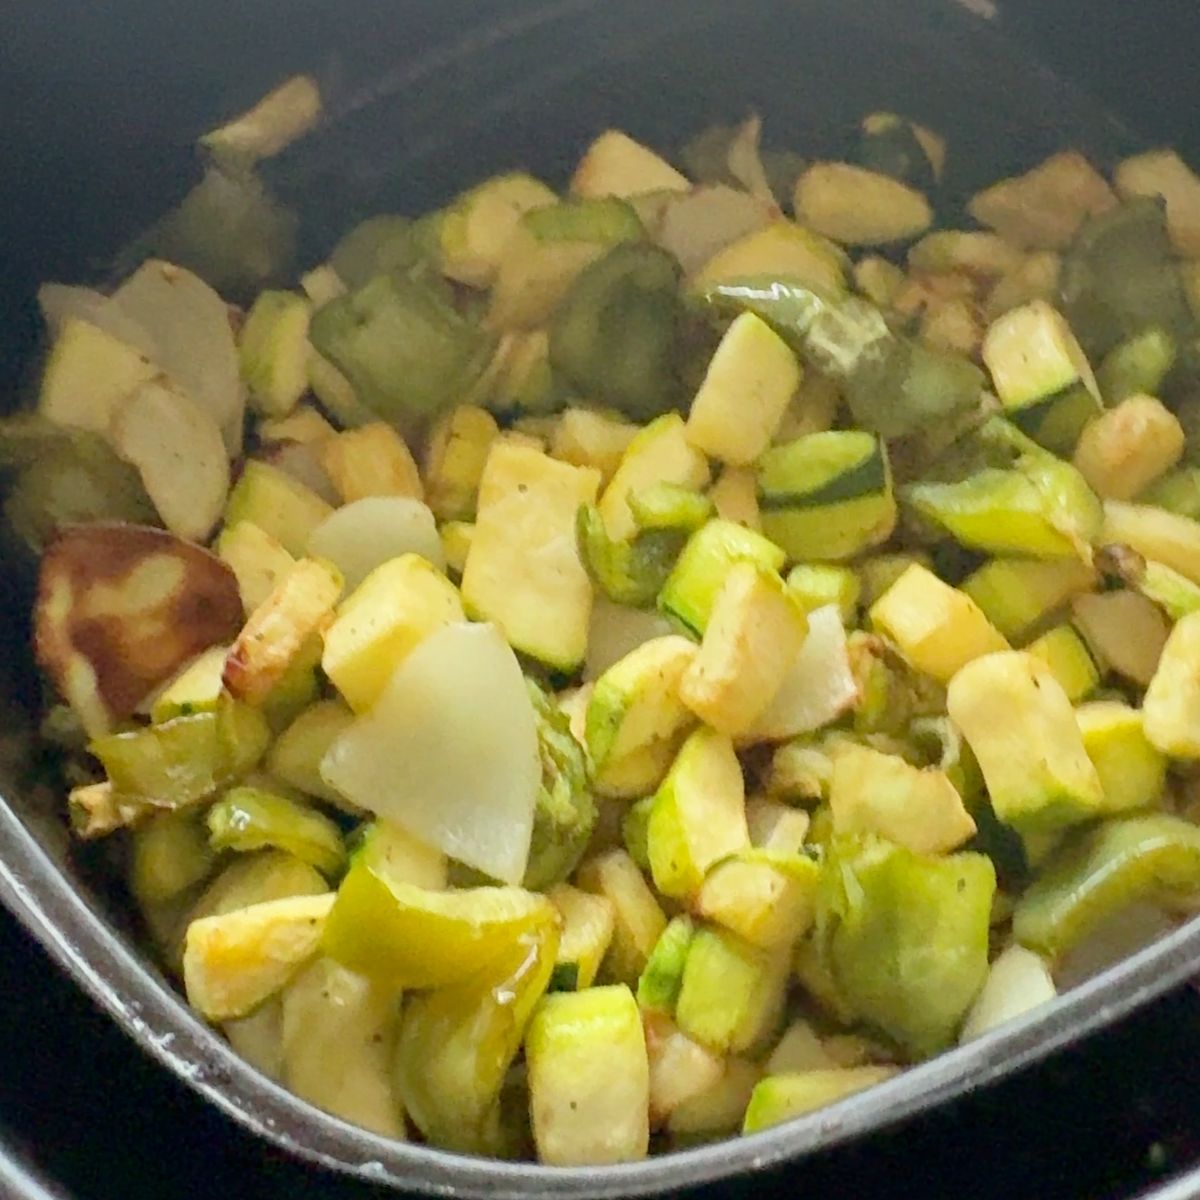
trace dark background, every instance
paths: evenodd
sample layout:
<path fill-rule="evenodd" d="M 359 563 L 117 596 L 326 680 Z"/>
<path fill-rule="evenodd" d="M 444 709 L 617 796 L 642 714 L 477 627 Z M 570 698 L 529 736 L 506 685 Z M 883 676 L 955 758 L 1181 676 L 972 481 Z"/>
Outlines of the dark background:
<path fill-rule="evenodd" d="M 1184 988 L 1082 1049 L 1070 1050 L 1018 1078 L 935 1117 L 922 1118 L 872 1142 L 794 1168 L 790 1175 L 755 1182 L 755 1191 L 803 1188 L 806 1195 L 972 1197 L 976 1200 L 1097 1200 L 1126 1197 L 1200 1160 L 1200 994 Z M 7 917 L 0 915 L 0 1141 L 12 1140 L 77 1200 L 137 1200 L 142 1197 L 227 1197 L 233 1200 L 279 1200 L 321 1195 L 336 1200 L 368 1197 L 371 1190 L 299 1168 L 246 1135 L 145 1059 L 65 981 Z M 1100 3 L 1055 3 L 1051 0 L 1001 0 L 1006 25 L 1048 61 L 1124 114 L 1152 140 L 1173 143 L 1200 164 L 1200 74 L 1194 67 L 1200 43 L 1200 7 L 1185 0 L 1104 0 Z M 61 100 L 69 114 L 73 87 L 69 68 L 52 81 L 23 55 L 43 31 L 70 17 L 70 5 L 29 6 L 19 15 L 8 0 L 0 0 L 0 105 L 8 115 L 31 103 L 30 81 L 41 80 L 39 101 Z M 41 192 L 26 209 L 31 225 L 54 218 L 53 207 L 82 201 Z M 30 188 L 29 180 L 5 171 L 0 149 L 0 190 Z M 25 232 L 19 227 L 0 232 L 0 258 L 7 257 Z M 130 162 L 138 163 L 138 131 L 130 129 Z M 95 60 L 103 70 L 103 46 L 94 46 Z"/>

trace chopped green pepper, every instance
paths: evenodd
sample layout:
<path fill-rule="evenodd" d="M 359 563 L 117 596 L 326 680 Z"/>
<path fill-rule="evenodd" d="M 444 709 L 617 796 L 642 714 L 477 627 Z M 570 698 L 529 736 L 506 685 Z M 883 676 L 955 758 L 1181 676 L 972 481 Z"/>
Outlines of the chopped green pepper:
<path fill-rule="evenodd" d="M 559 935 L 554 908 L 547 903 L 549 914 L 531 924 L 488 968 L 457 986 L 444 987 L 410 999 L 403 1015 L 397 1050 L 395 1084 L 405 1110 L 427 1140 L 443 1148 L 467 1153 L 498 1154 L 504 1149 L 498 1102 L 505 1076 L 517 1052 L 529 1017 L 546 989 L 554 967 Z"/>
<path fill-rule="evenodd" d="M 271 736 L 264 716 L 250 706 L 223 697 L 216 710 L 178 717 L 160 724 L 94 739 L 89 749 L 103 764 L 117 794 L 139 798 L 153 806 L 174 809 L 193 804 L 252 769 L 265 753 Z"/>
<path fill-rule="evenodd" d="M 926 1057 L 948 1046 L 985 979 L 988 966 L 988 929 L 996 875 L 989 858 L 971 852 L 935 858 L 918 855 L 883 841 L 839 838 L 832 844 L 824 867 L 818 912 L 818 933 L 840 994 L 859 1015 L 892 1038 L 916 1058 Z"/>
<path fill-rule="evenodd" d="M 1163 202 L 1158 197 L 1133 200 L 1087 220 L 1063 258 L 1060 287 L 1063 310 L 1075 334 L 1090 357 L 1107 355 L 1117 344 L 1152 327 L 1182 340 L 1195 324 L 1169 238 Z"/>
<path fill-rule="evenodd" d="M 495 341 L 478 326 L 458 313 L 447 296 L 430 282 L 393 274 L 375 276 L 358 289 L 323 305 L 312 317 L 310 337 L 316 350 L 333 363 L 353 385 L 360 400 L 383 418 L 409 431 L 417 430 L 451 404 L 463 398 L 491 359 Z"/>
<path fill-rule="evenodd" d="M 541 890 L 566 879 L 574 870 L 587 846 L 596 823 L 597 809 L 589 787 L 584 752 L 571 733 L 568 719 L 555 702 L 533 681 L 527 681 L 537 720 L 538 737 L 542 766 L 542 782 L 536 802 L 529 857 L 523 882 L 526 888 Z"/>
<path fill-rule="evenodd" d="M 1120 909 L 1140 901 L 1160 902 L 1200 895 L 1200 827 L 1166 814 L 1152 814 L 1113 820 L 1079 832 L 1057 852 L 1017 903 L 1013 921 L 1014 935 L 1021 944 L 1040 953 L 1057 957 L 1070 949 L 1091 930 Z"/>
<path fill-rule="evenodd" d="M 555 317 L 550 336 L 550 362 L 584 394 L 601 400 L 642 421 L 672 408 L 680 390 L 675 368 L 677 332 L 682 310 L 678 294 L 680 268 L 673 256 L 655 246 L 631 243 L 618 245 L 580 274 Z"/>
<path fill-rule="evenodd" d="M 231 789 L 211 807 L 206 817 L 212 847 L 217 850 L 231 849 L 242 852 L 274 847 L 287 851 L 329 876 L 337 875 L 344 861 L 345 853 L 340 832 L 332 821 L 307 805 L 256 787 L 240 786 Z"/>

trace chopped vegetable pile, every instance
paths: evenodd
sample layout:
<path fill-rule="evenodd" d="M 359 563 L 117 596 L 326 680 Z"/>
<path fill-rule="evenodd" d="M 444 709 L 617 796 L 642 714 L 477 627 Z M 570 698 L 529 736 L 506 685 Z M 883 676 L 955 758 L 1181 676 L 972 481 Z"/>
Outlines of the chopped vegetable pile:
<path fill-rule="evenodd" d="M 253 168 L 321 118 L 314 86 L 298 79 L 206 140 L 206 179 L 150 236 L 151 257 L 110 294 L 52 284 L 41 294 L 51 340 L 35 409 L 0 425 L 9 522 L 42 559 L 34 629 L 76 834 L 125 842 L 130 891 L 154 944 L 196 1008 L 254 1065 L 317 1106 L 392 1138 L 558 1165 L 611 1163 L 773 1125 L 847 1096 L 1051 1000 L 1112 921 L 1137 905 L 1179 915 L 1200 897 L 1200 179 L 1169 150 L 1122 161 L 1110 179 L 1072 150 L 974 195 L 962 228 L 933 228 L 948 162 L 940 137 L 892 113 L 868 116 L 847 162 L 811 162 L 759 149 L 759 121 L 703 133 L 674 165 L 621 132 L 604 132 L 587 150 L 563 195 L 520 171 L 487 180 L 419 221 L 379 214 L 350 232 L 292 288 L 283 285 L 293 230 Z"/>

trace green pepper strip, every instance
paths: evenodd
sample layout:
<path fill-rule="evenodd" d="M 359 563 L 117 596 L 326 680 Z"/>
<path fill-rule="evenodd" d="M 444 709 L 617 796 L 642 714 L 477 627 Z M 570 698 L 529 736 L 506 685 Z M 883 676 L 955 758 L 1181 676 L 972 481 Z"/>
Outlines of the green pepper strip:
<path fill-rule="evenodd" d="M 1200 895 L 1200 828 L 1175 816 L 1159 813 L 1109 821 L 1080 833 L 1066 843 L 1017 903 L 1012 922 L 1016 941 L 1040 953 L 1057 957 L 1075 946 L 1093 929 L 1120 910 L 1139 901 L 1164 902 Z"/>
<path fill-rule="evenodd" d="M 757 276 L 715 284 L 702 291 L 697 299 L 704 307 L 722 316 L 750 310 L 767 322 L 813 367 L 840 385 L 857 425 L 888 438 L 902 437 L 924 427 L 949 420 L 977 406 L 984 386 L 983 372 L 963 356 L 937 351 L 891 330 L 881 311 L 862 298 L 831 299 L 793 281 Z"/>

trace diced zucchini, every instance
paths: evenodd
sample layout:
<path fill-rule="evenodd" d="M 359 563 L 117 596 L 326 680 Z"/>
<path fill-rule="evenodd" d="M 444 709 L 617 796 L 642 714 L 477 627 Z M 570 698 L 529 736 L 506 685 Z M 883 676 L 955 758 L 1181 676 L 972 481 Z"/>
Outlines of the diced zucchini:
<path fill-rule="evenodd" d="M 1145 693 L 1143 711 L 1145 734 L 1153 746 L 1172 757 L 1188 760 L 1200 758 L 1200 612 L 1183 617 L 1176 623 L 1163 650 L 1157 669 Z"/>
<path fill-rule="evenodd" d="M 657 154 L 619 130 L 611 129 L 601 134 L 591 143 L 577 167 L 570 184 L 570 190 L 576 195 L 588 197 L 626 197 L 655 192 L 686 192 L 692 186 L 685 177 Z"/>
<path fill-rule="evenodd" d="M 1056 250 L 1065 248 L 1088 217 L 1111 210 L 1118 202 L 1109 185 L 1078 151 L 1066 151 L 1055 155 L 1025 174 L 999 182 L 977 194 L 969 204 L 970 215 L 983 225 L 995 230 L 1008 242 L 1021 247 Z"/>
<path fill-rule="evenodd" d="M 320 764 L 329 747 L 353 722 L 353 713 L 338 700 L 318 701 L 302 712 L 274 742 L 269 750 L 267 764 L 272 774 L 281 781 L 308 795 L 316 797 L 343 809 L 348 808 L 348 802 L 325 782 L 320 773 Z"/>
<path fill-rule="evenodd" d="M 794 560 L 838 560 L 849 558 L 886 540 L 895 526 L 896 511 L 886 450 L 882 441 L 863 431 L 816 433 L 767 451 L 759 462 L 759 495 L 764 533 Z"/>
<path fill-rule="evenodd" d="M 704 525 L 714 514 L 713 502 L 708 496 L 678 484 L 661 482 L 629 495 L 628 503 L 639 532 L 673 532 L 689 535 Z"/>
<path fill-rule="evenodd" d="M 155 378 L 160 371 L 143 353 L 87 321 L 72 316 L 62 325 L 47 359 L 40 386 L 38 408 L 41 415 L 55 424 L 89 430 L 107 438 L 116 410 L 138 389 Z"/>
<path fill-rule="evenodd" d="M 396 667 L 428 635 L 449 624 L 465 619 L 457 589 L 425 559 L 417 554 L 405 554 L 378 567 L 342 604 L 332 625 L 325 632 L 322 666 L 332 683 L 356 712 L 366 711 L 380 695 Z"/>
<path fill-rule="evenodd" d="M 834 751 L 829 796 L 835 834 L 878 835 L 919 854 L 944 854 L 959 847 L 976 833 L 976 824 L 964 806 L 961 796 L 945 772 L 935 767 L 917 768 L 895 754 L 885 754 L 861 745 L 843 744 Z"/>
<path fill-rule="evenodd" d="M 583 990 L 592 987 L 613 938 L 615 911 L 613 902 L 605 895 L 586 892 L 565 884 L 558 884 L 546 893 L 558 911 L 562 922 L 562 929 L 551 987 L 555 990 Z"/>
<path fill-rule="evenodd" d="M 1074 452 L 1074 463 L 1094 491 L 1104 499 L 1132 500 L 1178 463 L 1184 452 L 1185 434 L 1177 418 L 1158 399 L 1136 393 L 1105 412 L 1083 430 Z"/>
<path fill-rule="evenodd" d="M 797 854 L 802 851 L 807 837 L 811 818 L 807 811 L 760 796 L 748 798 L 746 806 L 747 820 L 752 847 L 787 854 Z"/>
<path fill-rule="evenodd" d="M 626 761 L 633 755 L 663 745 L 671 752 L 679 736 L 692 724 L 694 719 L 679 696 L 680 681 L 697 653 L 696 647 L 685 638 L 672 635 L 646 641 L 617 662 L 597 680 L 588 705 L 586 727 L 587 746 L 596 778 L 603 779 L 611 767 Z"/>
<path fill-rule="evenodd" d="M 1114 174 L 1114 183 L 1118 194 L 1124 199 L 1147 196 L 1160 197 L 1165 201 L 1167 222 L 1173 246 L 1177 254 L 1184 258 L 1200 258 L 1200 177 L 1172 150 L 1153 150 L 1124 160 L 1118 165 Z"/>
<path fill-rule="evenodd" d="M 1032 253 L 1024 257 L 1020 264 L 996 283 L 988 295 L 984 307 L 984 313 L 987 318 L 994 319 L 1016 307 L 1037 299 L 1052 300 L 1055 295 L 1061 268 L 1061 256 L 1051 251 Z"/>
<path fill-rule="evenodd" d="M 698 889 L 709 867 L 729 854 L 749 846 L 742 771 L 730 739 L 704 727 L 688 737 L 655 798 L 647 831 L 648 855 L 656 888 L 665 896 L 688 897 Z"/>
<path fill-rule="evenodd" d="M 914 667 L 947 684 L 963 665 L 983 655 L 1008 649 L 1008 643 L 968 594 L 946 584 L 921 565 L 913 564 L 872 607 L 869 614 L 873 626 L 894 642 Z"/>
<path fill-rule="evenodd" d="M 699 651 L 685 672 L 679 684 L 679 698 L 705 723 L 726 735 L 737 736 L 747 733 L 777 694 L 808 633 L 806 613 L 774 572 L 769 573 L 751 562 L 739 562 L 730 569 L 716 597 Z"/>
<path fill-rule="evenodd" d="M 522 214 L 532 209 L 555 203 L 558 198 L 550 188 L 528 174 L 514 172 L 486 180 L 456 199 L 444 213 L 438 227 L 439 247 L 442 271 L 449 278 L 474 287 L 486 288 L 494 279 L 505 246 Z"/>
<path fill-rule="evenodd" d="M 484 409 L 466 405 L 457 407 L 441 418 L 431 434 L 425 456 L 425 487 L 428 504 L 439 521 L 469 520 L 474 516 L 479 485 L 493 443 L 499 431 L 495 419 Z"/>
<path fill-rule="evenodd" d="M 645 1013 L 673 1014 L 681 986 L 687 953 L 695 933 L 695 925 L 688 915 L 679 915 L 670 921 L 657 941 L 638 980 L 636 994 L 639 1007 Z"/>
<path fill-rule="evenodd" d="M 709 468 L 704 455 L 687 441 L 684 420 L 677 413 L 669 413 L 648 424 L 630 442 L 617 469 L 599 501 L 599 510 L 610 536 L 619 540 L 628 539 L 636 533 L 637 527 L 628 503 L 630 497 L 655 484 L 674 483 L 695 490 L 704 488 L 709 480 Z"/>
<path fill-rule="evenodd" d="M 224 667 L 223 682 L 230 694 L 251 704 L 262 706 L 313 637 L 321 632 L 331 619 L 343 586 L 341 574 L 332 564 L 320 559 L 304 558 L 295 564 L 260 605 L 252 612 L 229 652 Z"/>
<path fill-rule="evenodd" d="M 928 273 L 962 272 L 970 276 L 986 279 L 1003 277 L 1020 268 L 1025 255 L 993 232 L 950 230 L 930 233 L 910 248 L 907 255 L 907 262 L 910 270 Z"/>
<path fill-rule="evenodd" d="M 682 1106 L 709 1090 L 720 1081 L 724 1073 L 723 1059 L 684 1034 L 666 1016 L 642 1014 L 650 1071 L 650 1119 L 652 1128 L 659 1126 Z"/>
<path fill-rule="evenodd" d="M 695 1141 L 712 1139 L 735 1133 L 739 1129 L 754 1087 L 762 1075 L 762 1068 L 756 1063 L 734 1055 L 726 1059 L 721 1077 L 712 1085 L 678 1105 L 668 1118 L 668 1129 L 677 1141 L 690 1144 Z"/>
<path fill-rule="evenodd" d="M 1041 661 L 1047 666 L 1072 703 L 1077 703 L 1091 693 L 1100 683 L 1100 672 L 1087 645 L 1076 630 L 1068 623 L 1054 627 L 1025 647 L 1025 651 Z"/>
<path fill-rule="evenodd" d="M 480 887 L 454 891 L 428 890 L 384 875 L 377 865 L 357 857 L 343 880 L 325 926 L 322 943 L 324 951 L 347 968 L 402 988 L 434 988 L 461 984 L 482 973 L 522 944 L 533 929 L 551 922 L 557 929 L 557 911 L 546 897 L 514 887 Z"/>
<path fill-rule="evenodd" d="M 718 1053 L 756 1051 L 768 1041 L 781 1019 L 788 969 L 787 956 L 757 949 L 731 932 L 705 926 L 697 931 L 689 948 L 676 1009 L 676 1021 L 683 1032 Z"/>
<path fill-rule="evenodd" d="M 364 829 L 355 853 L 355 861 L 360 860 L 373 871 L 386 880 L 434 891 L 445 889 L 448 878 L 448 865 L 445 855 L 439 850 L 420 841 L 394 822 L 378 817 Z"/>
<path fill-rule="evenodd" d="M 1076 718 L 1083 737 L 1084 746 L 1100 777 L 1104 794 L 1104 812 L 1117 814 L 1155 806 L 1161 799 L 1165 785 L 1167 762 L 1162 753 L 1151 744 L 1145 733 L 1143 713 L 1118 701 L 1099 701 L 1081 706 L 1076 710 Z"/>
<path fill-rule="evenodd" d="M 249 614 L 265 601 L 280 581 L 296 563 L 296 558 L 275 538 L 253 522 L 244 520 L 227 526 L 218 537 L 215 548 L 218 555 L 236 575 L 245 613 Z"/>
<path fill-rule="evenodd" d="M 992 323 L 983 342 L 982 355 L 1007 416 L 1023 431 L 1052 449 L 1069 452 L 1075 445 L 1085 424 L 1102 411 L 1099 391 L 1090 364 L 1061 314 L 1045 301 L 1038 300 L 1008 312 Z"/>
<path fill-rule="evenodd" d="M 921 856 L 879 840 L 860 841 L 836 838 L 826 859 L 817 928 L 823 935 L 823 954 L 834 989 L 857 1015 L 882 1031 L 913 1057 L 925 1057 L 949 1046 L 985 979 L 988 965 L 989 924 L 995 891 L 995 869 L 986 855 L 962 852 L 943 857 Z"/>
<path fill-rule="evenodd" d="M 1195 583 L 1200 584 L 1200 522 L 1147 504 L 1133 504 L 1112 500 L 1104 504 L 1104 523 L 1099 542 L 1106 545 L 1125 545 L 1147 559 L 1155 561 L 1171 568 Z"/>
<path fill-rule="evenodd" d="M 130 888 L 140 905 L 153 905 L 175 900 L 206 879 L 213 868 L 215 859 L 202 825 L 193 812 L 164 812 L 153 815 L 134 830 L 131 843 Z"/>
<path fill-rule="evenodd" d="M 500 255 L 486 323 L 493 329 L 504 331 L 532 329 L 545 324 L 583 271 L 618 243 L 636 240 L 643 235 L 642 225 L 633 209 L 621 199 L 611 198 L 582 198 L 531 210 L 522 216 Z"/>
<path fill-rule="evenodd" d="M 593 590 L 575 545 L 576 514 L 581 505 L 594 503 L 600 475 L 592 469 L 574 467 L 527 448 L 497 442 L 489 456 L 480 485 L 476 528 L 463 574 L 463 602 L 470 615 L 494 622 L 514 648 L 558 670 L 575 671 L 584 660 Z"/>
<path fill-rule="evenodd" d="M 404 1140 L 405 1130 L 402 1111 L 393 1092 L 390 1067 L 400 1008 L 395 993 L 322 957 L 303 969 L 282 992 L 282 1082 L 303 1099 L 340 1118 L 384 1136 Z"/>
<path fill-rule="evenodd" d="M 229 495 L 225 513 L 226 528 L 235 528 L 242 522 L 249 522 L 277 541 L 288 553 L 298 557 L 305 553 L 310 535 L 333 511 L 332 507 L 314 492 L 281 470 L 264 462 L 252 459 L 246 463 L 240 478 Z"/>
<path fill-rule="evenodd" d="M 906 279 L 903 269 L 884 258 L 874 255 L 869 255 L 858 262 L 854 269 L 854 280 L 856 289 L 880 309 L 889 309 L 895 297 L 905 283 Z"/>
<path fill-rule="evenodd" d="M 269 417 L 284 417 L 293 410 L 308 387 L 310 301 L 289 291 L 268 290 L 259 294 L 246 318 L 239 336 L 239 353 L 241 376 L 249 387 L 251 399 L 260 412 Z"/>
<path fill-rule="evenodd" d="M 713 519 L 691 536 L 659 596 L 658 606 L 661 611 L 681 624 L 696 637 L 703 636 L 722 585 L 733 566 L 740 562 L 754 563 L 767 570 L 779 571 L 785 560 L 784 551 L 761 535 L 728 521 Z"/>
<path fill-rule="evenodd" d="M 613 980 L 635 986 L 655 945 L 667 924 L 667 919 L 641 872 L 626 851 L 617 849 L 586 862 L 580 869 L 577 878 L 578 886 L 584 890 L 608 898 L 614 909 L 613 939 L 604 962 L 603 973 Z"/>
<path fill-rule="evenodd" d="M 240 786 L 231 789 L 209 809 L 206 820 L 213 849 L 246 852 L 272 847 L 284 850 L 332 878 L 339 872 L 346 856 L 339 829 L 329 818 L 301 803 L 256 787 Z"/>
<path fill-rule="evenodd" d="M 551 1165 L 596 1165 L 638 1160 L 648 1153 L 649 1067 L 640 1013 L 629 989 L 621 984 L 574 993 L 563 993 L 545 997 L 533 1014 L 526 1036 L 531 1116 L 539 1161 Z"/>
<path fill-rule="evenodd" d="M 1090 558 L 1090 545 L 1100 531 L 1104 517 L 1100 502 L 1073 466 L 1046 454 L 1045 458 L 1023 457 L 1014 471 L 986 468 L 957 483 L 922 483 L 908 487 L 905 499 L 921 517 L 942 527 L 963 546 L 993 554 L 1044 558 Z"/>
<path fill-rule="evenodd" d="M 701 916 L 737 934 L 752 945 L 775 952 L 787 952 L 811 927 L 815 915 L 820 869 L 815 860 L 794 850 L 756 848 L 741 851 L 716 863 L 707 874 L 696 896 L 696 910 Z"/>
<path fill-rule="evenodd" d="M 474 522 L 450 521 L 442 525 L 439 534 L 447 569 L 453 577 L 461 578 L 475 533 Z"/>
<path fill-rule="evenodd" d="M 184 716 L 199 712 L 216 711 L 222 689 L 222 678 L 228 647 L 214 646 L 186 665 L 181 671 L 153 696 L 150 702 L 150 715 L 153 723 L 160 724 L 178 716 Z"/>
<path fill-rule="evenodd" d="M 932 569 L 933 561 L 929 554 L 924 551 L 880 554 L 866 558 L 856 565 L 855 569 L 862 586 L 861 603 L 868 608 L 874 604 L 905 572 L 911 565 L 918 564 Z"/>
<path fill-rule="evenodd" d="M 394 428 L 382 422 L 375 422 L 341 433 L 321 445 L 321 463 L 345 504 L 372 496 L 402 496 L 424 500 L 424 490 L 417 466 L 407 445 Z"/>
<path fill-rule="evenodd" d="M 1095 574 L 1091 567 L 1081 561 L 1072 559 L 1042 560 L 1001 558 L 985 563 L 963 582 L 962 589 L 979 607 L 991 623 L 1005 636 L 1013 640 L 1020 640 L 1036 629 L 1074 596 L 1091 588 L 1095 582 Z"/>
<path fill-rule="evenodd" d="M 1118 344 L 1105 356 L 1096 373 L 1102 396 L 1108 405 L 1117 405 L 1129 397 L 1141 394 L 1157 396 L 1176 361 L 1178 350 L 1175 338 L 1161 328 L 1151 327 L 1133 335 Z"/>
<path fill-rule="evenodd" d="M 282 1005 L 280 997 L 276 996 L 263 1003 L 252 1013 L 244 1017 L 222 1023 L 222 1029 L 234 1052 L 267 1077 L 276 1082 L 281 1081 L 283 1070 L 282 1026 Z"/>
<path fill-rule="evenodd" d="M 829 605 L 836 605 L 844 624 L 854 625 L 862 586 L 858 575 L 849 568 L 823 564 L 798 564 L 789 571 L 786 581 L 788 590 L 797 600 L 807 614 Z"/>
<path fill-rule="evenodd" d="M 639 430 L 633 423 L 602 413 L 583 408 L 569 408 L 559 416 L 549 451 L 554 457 L 577 466 L 596 468 L 600 473 L 602 485 L 606 486 L 617 470 L 627 449 Z"/>
<path fill-rule="evenodd" d="M 1002 822 L 1032 833 L 1055 830 L 1084 821 L 1103 811 L 1104 796 L 1101 780 L 1087 755 L 1070 701 L 1044 662 L 1022 652 L 1006 652 L 986 656 L 966 665 L 950 683 L 947 694 L 947 711 L 968 742 L 982 769 L 994 810 Z"/>
<path fill-rule="evenodd" d="M 797 219 L 820 234 L 846 245 L 880 245 L 909 240 L 923 233 L 932 224 L 933 214 L 928 201 L 920 192 L 889 176 L 846 163 L 824 162 L 811 165 L 796 182 L 793 201 Z"/>
<path fill-rule="evenodd" d="M 653 808 L 655 796 L 651 795 L 638 800 L 627 809 L 621 823 L 621 843 L 641 870 L 648 873 L 650 869 L 648 846 L 648 834 L 649 818 Z"/>
<path fill-rule="evenodd" d="M 742 1133 L 749 1134 L 792 1120 L 884 1082 L 894 1076 L 898 1069 L 890 1066 L 863 1066 L 852 1068 L 816 1069 L 802 1072 L 770 1075 L 764 1078 L 756 1085 L 745 1114 Z"/>
<path fill-rule="evenodd" d="M 1073 621 L 1101 666 L 1146 687 L 1154 674 L 1170 630 L 1169 624 L 1158 607 L 1153 602 L 1137 592 L 1124 590 L 1080 595 L 1072 603 Z"/>
<path fill-rule="evenodd" d="M 721 250 L 705 264 L 691 282 L 693 290 L 699 291 L 722 282 L 757 276 L 787 277 L 823 294 L 838 296 L 846 291 L 844 254 L 836 245 L 810 230 L 784 220 L 778 220 L 739 239 Z"/>
<path fill-rule="evenodd" d="M 347 289 L 344 282 L 330 263 L 323 263 L 302 274 L 299 281 L 301 289 L 314 306 L 318 307 L 345 294 Z"/>
<path fill-rule="evenodd" d="M 192 921 L 188 928 L 183 961 L 184 982 L 189 1003 L 209 1020 L 217 1021 L 243 1017 L 284 986 L 318 949 L 326 919 L 334 903 L 333 893 L 269 901 Z"/>
<path fill-rule="evenodd" d="M 753 531 L 761 532 L 761 515 L 758 502 L 756 473 L 752 468 L 726 467 L 708 493 L 718 517 L 724 520 L 739 524 Z"/>
<path fill-rule="evenodd" d="M 754 461 L 769 445 L 801 378 L 801 370 L 791 349 L 766 323 L 752 313 L 743 313 L 731 325 L 710 362 L 705 379 L 692 401 L 685 433 L 689 441 L 707 454 L 732 465 L 746 465 Z"/>

